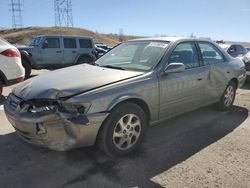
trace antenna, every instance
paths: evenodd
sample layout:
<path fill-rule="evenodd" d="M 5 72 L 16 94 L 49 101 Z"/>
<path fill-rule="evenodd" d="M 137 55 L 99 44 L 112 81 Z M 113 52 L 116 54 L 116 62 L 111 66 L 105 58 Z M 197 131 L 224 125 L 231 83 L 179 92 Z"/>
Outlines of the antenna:
<path fill-rule="evenodd" d="M 11 0 L 10 3 L 11 1 L 10 5 L 11 9 L 10 10 L 12 14 L 12 27 L 14 28 L 18 28 L 23 27 L 22 16 L 22 10 L 23 12 L 22 8 L 23 4 L 22 6 L 21 0 Z"/>
<path fill-rule="evenodd" d="M 55 18 L 55 26 L 56 26 L 63 27 L 61 26 L 73 27 L 73 22 L 72 5 L 71 0 L 54 0 L 54 4 Z"/>

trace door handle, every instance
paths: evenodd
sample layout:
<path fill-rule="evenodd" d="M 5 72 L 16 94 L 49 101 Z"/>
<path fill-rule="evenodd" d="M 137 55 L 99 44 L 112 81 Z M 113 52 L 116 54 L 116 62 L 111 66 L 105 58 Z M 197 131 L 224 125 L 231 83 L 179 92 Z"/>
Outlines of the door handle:
<path fill-rule="evenodd" d="M 228 71 L 225 73 L 229 74 L 232 72 Z"/>
<path fill-rule="evenodd" d="M 72 51 L 72 53 L 77 53 L 77 51 Z"/>
<path fill-rule="evenodd" d="M 62 53 L 62 51 L 56 51 L 56 53 Z"/>
<path fill-rule="evenodd" d="M 200 81 L 203 79 L 201 78 L 196 79 L 199 81 Z"/>

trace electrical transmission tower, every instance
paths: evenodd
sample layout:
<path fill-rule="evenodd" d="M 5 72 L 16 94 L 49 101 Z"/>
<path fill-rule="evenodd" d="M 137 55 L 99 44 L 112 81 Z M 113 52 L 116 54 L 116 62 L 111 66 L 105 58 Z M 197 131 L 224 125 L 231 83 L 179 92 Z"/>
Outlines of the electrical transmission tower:
<path fill-rule="evenodd" d="M 59 26 L 60 27 L 62 26 L 73 27 L 73 22 L 72 5 L 71 0 L 54 0 L 55 19 L 55 26 Z"/>
<path fill-rule="evenodd" d="M 11 9 L 10 10 L 12 14 L 12 27 L 14 28 L 18 28 L 23 27 L 22 16 L 22 6 L 23 6 L 21 2 L 21 0 L 12 0 L 10 1 L 10 5 Z"/>

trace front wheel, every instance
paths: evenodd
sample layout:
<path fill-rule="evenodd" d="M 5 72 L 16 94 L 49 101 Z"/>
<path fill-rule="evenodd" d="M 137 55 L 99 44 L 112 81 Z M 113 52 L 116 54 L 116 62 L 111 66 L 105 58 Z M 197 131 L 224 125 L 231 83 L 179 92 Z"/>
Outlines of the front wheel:
<path fill-rule="evenodd" d="M 3 84 L 0 78 L 0 95 L 2 95 L 3 89 Z"/>
<path fill-rule="evenodd" d="M 113 110 L 110 115 L 104 122 L 99 133 L 97 142 L 100 149 L 110 156 L 121 156 L 126 155 L 137 149 L 140 145 L 142 141 L 145 131 L 147 123 L 147 119 L 145 114 L 143 110 L 137 105 L 132 103 L 126 103 L 117 107 Z"/>
<path fill-rule="evenodd" d="M 86 56 L 82 56 L 78 58 L 80 59 L 77 60 L 77 64 L 85 64 L 83 63 L 91 64 L 95 61 L 94 60 L 92 57 Z"/>
<path fill-rule="evenodd" d="M 31 71 L 31 66 L 27 60 L 26 59 L 22 59 L 22 64 L 25 70 L 25 79 L 28 79 L 30 77 Z"/>
<path fill-rule="evenodd" d="M 220 100 L 217 104 L 217 106 L 218 110 L 223 111 L 227 111 L 232 106 L 235 99 L 236 89 L 236 84 L 232 81 L 230 81 L 225 90 Z"/>

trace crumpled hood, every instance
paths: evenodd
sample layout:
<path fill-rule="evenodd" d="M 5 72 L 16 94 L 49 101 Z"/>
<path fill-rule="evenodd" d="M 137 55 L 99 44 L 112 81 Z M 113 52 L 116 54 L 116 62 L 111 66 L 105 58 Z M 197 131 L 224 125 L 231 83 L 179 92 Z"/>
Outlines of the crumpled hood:
<path fill-rule="evenodd" d="M 56 99 L 61 97 L 65 97 L 76 94 L 85 92 L 96 88 L 127 79 L 138 76 L 144 74 L 141 72 L 127 71 L 107 68 L 95 66 L 87 64 L 83 64 L 66 68 L 51 72 L 47 74 L 35 77 L 31 79 L 25 81 L 17 86 L 13 91 L 14 94 L 24 100 L 35 99 L 41 98 Z"/>

